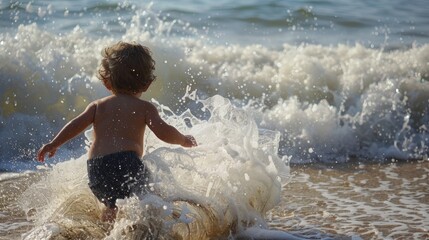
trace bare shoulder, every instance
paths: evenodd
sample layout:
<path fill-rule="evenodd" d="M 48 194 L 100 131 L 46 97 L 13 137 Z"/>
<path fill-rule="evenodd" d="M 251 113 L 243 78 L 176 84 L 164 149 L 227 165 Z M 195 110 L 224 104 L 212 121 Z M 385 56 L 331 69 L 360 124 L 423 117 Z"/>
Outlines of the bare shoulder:
<path fill-rule="evenodd" d="M 98 104 L 102 104 L 106 102 L 108 102 L 114 100 L 115 96 L 113 95 L 109 95 L 111 96 L 107 96 L 103 98 L 98 99 L 93 101 L 92 103 L 96 105 Z"/>
<path fill-rule="evenodd" d="M 145 117 L 152 114 L 157 111 L 156 107 L 151 103 L 145 100 L 140 99 L 132 96 L 122 95 L 116 96 L 118 95 L 112 95 L 107 97 L 96 100 L 92 103 L 97 106 L 97 109 L 102 109 L 106 111 L 111 113 L 113 111 L 131 112 L 135 114 L 138 113 L 139 116 Z"/>
<path fill-rule="evenodd" d="M 145 112 L 149 114 L 155 112 L 153 111 L 157 112 L 157 110 L 155 106 L 151 103 L 147 101 L 143 100 L 139 99 L 142 109 L 144 109 Z"/>
<path fill-rule="evenodd" d="M 90 102 L 87 106 L 85 110 L 86 111 L 84 112 L 95 111 L 96 107 L 98 103 L 98 100 L 93 100 L 95 101 Z"/>
<path fill-rule="evenodd" d="M 88 104 L 87 109 L 92 108 L 90 109 L 94 108 L 95 110 L 98 106 L 102 105 L 106 102 L 111 98 L 109 95 L 108 97 L 104 97 L 104 98 L 97 99 Z"/>

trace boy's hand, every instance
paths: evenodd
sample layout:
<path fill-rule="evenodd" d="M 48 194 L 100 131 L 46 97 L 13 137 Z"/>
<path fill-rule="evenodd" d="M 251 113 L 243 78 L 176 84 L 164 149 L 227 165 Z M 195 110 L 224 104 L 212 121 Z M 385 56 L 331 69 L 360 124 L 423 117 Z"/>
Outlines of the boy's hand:
<path fill-rule="evenodd" d="M 53 146 L 53 144 L 49 143 L 44 145 L 40 148 L 40 149 L 38 153 L 38 161 L 43 163 L 45 160 L 45 156 L 48 152 L 48 157 L 50 158 L 54 156 L 56 152 L 57 148 L 58 147 Z"/>
<path fill-rule="evenodd" d="M 185 138 L 185 140 L 182 145 L 184 147 L 193 147 L 197 146 L 197 143 L 194 137 L 190 135 L 186 135 Z"/>

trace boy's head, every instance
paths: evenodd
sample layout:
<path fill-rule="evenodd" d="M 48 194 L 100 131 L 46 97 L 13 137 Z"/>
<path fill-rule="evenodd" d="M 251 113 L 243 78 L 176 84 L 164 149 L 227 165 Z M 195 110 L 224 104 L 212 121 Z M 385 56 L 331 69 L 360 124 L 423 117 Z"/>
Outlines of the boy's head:
<path fill-rule="evenodd" d="M 146 91 L 149 86 L 156 78 L 153 72 L 155 69 L 155 61 L 152 59 L 150 49 L 139 44 L 132 43 L 119 42 L 111 46 L 105 48 L 102 53 L 103 58 L 101 62 L 101 65 L 98 71 L 98 78 L 103 81 L 105 86 L 114 93 L 133 94 L 140 93 Z"/>

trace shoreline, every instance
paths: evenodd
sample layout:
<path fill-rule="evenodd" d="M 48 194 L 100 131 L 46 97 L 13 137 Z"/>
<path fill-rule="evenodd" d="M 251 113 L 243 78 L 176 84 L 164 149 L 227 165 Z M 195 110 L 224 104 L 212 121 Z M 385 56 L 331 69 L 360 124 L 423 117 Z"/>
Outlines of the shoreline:
<path fill-rule="evenodd" d="M 405 238 L 423 239 L 429 237 L 429 200 L 427 190 L 428 184 L 429 162 L 425 161 L 396 163 L 340 164 L 336 167 L 316 165 L 291 167 L 291 175 L 287 183 L 283 186 L 281 203 L 267 213 L 266 220 L 270 229 L 283 231 L 301 237 L 312 237 L 342 239 L 353 237 L 359 237 L 364 239 Z M 25 215 L 15 203 L 22 192 L 41 176 L 34 174 L 29 175 L 0 182 L 2 194 L 0 205 L 0 239 L 20 239 L 21 235 L 33 228 L 33 223 L 26 220 Z"/>

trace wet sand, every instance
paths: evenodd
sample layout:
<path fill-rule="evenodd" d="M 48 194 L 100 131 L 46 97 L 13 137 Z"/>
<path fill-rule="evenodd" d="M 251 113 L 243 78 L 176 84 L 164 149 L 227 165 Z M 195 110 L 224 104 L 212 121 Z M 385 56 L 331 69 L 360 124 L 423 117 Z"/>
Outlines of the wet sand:
<path fill-rule="evenodd" d="M 17 202 L 19 197 L 30 185 L 38 180 L 40 176 L 38 174 L 32 173 L 25 174 L 24 172 L 20 174 L 16 174 L 16 177 L 9 177 L 5 180 L 2 179 L 0 182 L 0 240 L 4 240 L 21 239 L 21 234 L 22 234 L 30 230 L 33 226 L 32 222 L 28 221 L 25 214 L 19 207 Z M 9 175 L 11 173 L 6 173 Z"/>
<path fill-rule="evenodd" d="M 337 165 L 333 168 L 328 166 L 311 166 L 291 167 L 291 180 L 284 186 L 282 203 L 272 211 L 269 216 L 270 227 L 282 230 L 302 236 L 314 238 L 320 238 L 349 239 L 353 236 L 365 239 L 429 239 L 429 162 L 424 160 L 419 162 L 376 164 L 357 164 Z"/>
<path fill-rule="evenodd" d="M 315 239 L 429 239 L 429 161 L 415 161 L 406 163 L 362 164 L 357 163 L 331 166 L 322 165 L 292 166 L 290 179 L 284 187 L 282 201 L 277 207 L 268 213 L 267 218 L 270 228 L 285 231 L 301 237 Z M 33 182 L 39 177 L 34 174 L 27 174 L 11 179 L 0 181 L 0 239 L 20 239 L 22 234 L 32 228 L 32 223 L 26 220 L 25 215 L 18 207 L 16 202 L 20 194 Z"/>

